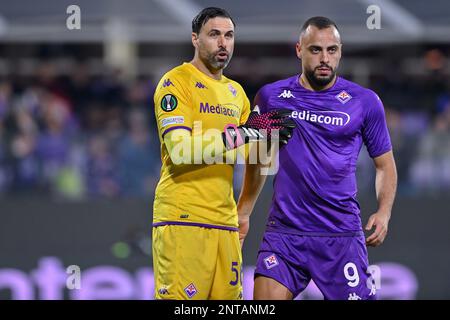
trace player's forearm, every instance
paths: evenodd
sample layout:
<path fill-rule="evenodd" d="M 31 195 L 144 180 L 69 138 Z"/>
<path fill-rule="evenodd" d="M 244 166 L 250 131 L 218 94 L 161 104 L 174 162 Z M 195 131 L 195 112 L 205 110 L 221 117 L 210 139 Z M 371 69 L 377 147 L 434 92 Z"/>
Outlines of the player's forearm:
<path fill-rule="evenodd" d="M 252 161 L 257 161 L 264 158 L 258 154 L 249 158 L 250 152 L 257 152 L 260 148 L 261 155 L 267 153 L 267 148 L 264 143 L 252 142 L 242 145 L 234 149 L 227 150 L 224 144 L 222 136 L 220 132 L 211 132 L 196 136 L 192 136 L 189 131 L 183 130 L 175 130 L 164 137 L 165 144 L 168 150 L 170 158 L 175 165 L 196 164 L 217 164 L 219 163 L 234 164 L 239 161 L 246 162 L 250 159 Z M 256 146 L 259 145 L 259 149 Z"/>
<path fill-rule="evenodd" d="M 269 150 L 267 144 L 262 143 L 258 145 L 258 158 L 259 162 L 255 164 L 249 163 L 246 164 L 245 168 L 243 184 L 237 206 L 240 219 L 250 217 L 260 193 L 265 183 L 267 176 L 274 168 L 272 167 L 274 163 L 277 163 L 278 149 L 277 145 L 273 145 Z M 252 151 L 254 154 L 255 150 Z"/>
<path fill-rule="evenodd" d="M 265 183 L 267 175 L 261 175 L 261 168 L 265 165 L 259 164 L 246 164 L 245 169 L 243 184 L 240 196 L 237 205 L 239 217 L 246 217 L 250 216 L 252 212 L 258 197 Z"/>
<path fill-rule="evenodd" d="M 392 158 L 392 161 L 389 161 L 380 166 L 377 166 L 376 171 L 376 177 L 375 184 L 376 192 L 378 203 L 378 211 L 387 214 L 390 218 L 392 207 L 394 202 L 397 186 L 397 174 L 395 164 Z"/>
<path fill-rule="evenodd" d="M 170 158 L 175 165 L 196 164 L 205 164 L 222 163 L 228 161 L 225 163 L 234 163 L 236 156 L 232 153 L 227 151 L 221 139 L 222 139 L 220 134 L 208 134 L 193 136 L 186 130 L 181 131 L 176 130 L 168 134 L 164 139 Z M 229 158 L 225 160 L 225 154 Z"/>

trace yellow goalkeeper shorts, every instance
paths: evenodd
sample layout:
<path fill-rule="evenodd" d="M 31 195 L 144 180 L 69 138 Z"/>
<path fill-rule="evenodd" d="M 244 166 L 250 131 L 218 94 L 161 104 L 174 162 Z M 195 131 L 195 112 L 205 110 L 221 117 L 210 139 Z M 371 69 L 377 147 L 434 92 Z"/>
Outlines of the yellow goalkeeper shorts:
<path fill-rule="evenodd" d="M 239 300 L 243 298 L 242 285 L 242 257 L 238 231 L 229 230 L 189 225 L 175 225 L 170 224 L 153 227 L 152 231 L 153 239 L 153 262 L 155 285 L 155 299 L 196 300 Z"/>

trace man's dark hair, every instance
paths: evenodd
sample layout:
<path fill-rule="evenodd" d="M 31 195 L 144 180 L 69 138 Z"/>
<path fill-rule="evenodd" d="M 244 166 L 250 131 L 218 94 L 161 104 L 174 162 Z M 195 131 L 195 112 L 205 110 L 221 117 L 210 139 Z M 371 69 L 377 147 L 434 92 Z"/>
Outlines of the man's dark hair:
<path fill-rule="evenodd" d="M 301 29 L 301 34 L 304 33 L 309 26 L 314 26 L 316 27 L 320 30 L 334 26 L 338 31 L 340 31 L 339 30 L 335 22 L 328 18 L 320 16 L 316 16 L 308 19 L 303 25 Z"/>
<path fill-rule="evenodd" d="M 229 18 L 232 22 L 235 27 L 235 24 L 229 13 L 224 9 L 216 7 L 209 7 L 204 9 L 196 15 L 192 21 L 192 32 L 199 34 L 202 27 L 202 26 L 206 24 L 208 20 L 212 19 L 213 18 L 220 17 Z"/>

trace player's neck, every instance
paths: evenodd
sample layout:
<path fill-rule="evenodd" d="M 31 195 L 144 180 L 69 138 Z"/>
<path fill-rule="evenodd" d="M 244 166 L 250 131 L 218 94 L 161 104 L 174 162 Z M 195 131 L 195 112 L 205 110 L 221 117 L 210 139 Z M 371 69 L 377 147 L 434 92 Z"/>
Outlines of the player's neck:
<path fill-rule="evenodd" d="M 208 69 L 206 65 L 199 59 L 196 57 L 194 57 L 194 58 L 190 63 L 200 71 L 206 75 L 216 80 L 221 80 L 222 76 L 222 69 L 216 70 L 212 70 Z"/>
<path fill-rule="evenodd" d="M 335 83 L 337 79 L 337 77 L 335 74 L 333 80 L 328 83 L 327 85 L 323 86 L 315 86 L 311 84 L 307 78 L 304 73 L 302 73 L 299 79 L 300 85 L 304 87 L 306 89 L 313 91 L 322 91 L 331 88 Z"/>

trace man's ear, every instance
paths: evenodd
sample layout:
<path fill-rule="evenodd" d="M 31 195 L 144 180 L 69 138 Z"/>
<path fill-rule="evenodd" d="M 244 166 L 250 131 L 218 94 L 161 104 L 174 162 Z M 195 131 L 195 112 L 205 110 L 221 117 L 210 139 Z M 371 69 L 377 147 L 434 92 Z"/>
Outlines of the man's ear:
<path fill-rule="evenodd" d="M 195 49 L 196 48 L 197 50 L 198 44 L 198 34 L 194 32 L 192 32 L 191 37 L 192 43 Z"/>
<path fill-rule="evenodd" d="M 296 44 L 296 53 L 298 58 L 301 59 L 301 44 L 302 43 L 298 42 Z"/>

